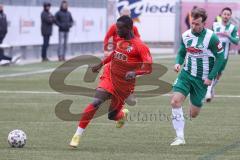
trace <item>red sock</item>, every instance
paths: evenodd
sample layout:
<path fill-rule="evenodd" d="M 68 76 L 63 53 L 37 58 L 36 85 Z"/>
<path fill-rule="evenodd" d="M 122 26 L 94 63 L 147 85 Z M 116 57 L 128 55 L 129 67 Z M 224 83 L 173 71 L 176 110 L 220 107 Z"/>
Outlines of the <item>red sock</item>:
<path fill-rule="evenodd" d="M 80 119 L 79 123 L 79 127 L 83 128 L 84 129 L 86 128 L 89 123 L 92 119 L 97 110 L 98 109 L 91 104 L 89 104 L 84 110 Z"/>
<path fill-rule="evenodd" d="M 115 117 L 115 121 L 119 121 L 118 120 L 123 118 L 124 116 L 124 112 L 123 114 L 122 110 L 120 110 Z"/>

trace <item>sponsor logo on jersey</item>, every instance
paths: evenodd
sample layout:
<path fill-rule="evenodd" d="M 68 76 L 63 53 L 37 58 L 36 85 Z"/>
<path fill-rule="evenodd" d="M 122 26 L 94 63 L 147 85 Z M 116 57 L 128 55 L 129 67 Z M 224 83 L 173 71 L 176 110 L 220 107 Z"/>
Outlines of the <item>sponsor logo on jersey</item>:
<path fill-rule="evenodd" d="M 193 54 L 200 54 L 204 52 L 199 48 L 193 47 L 192 47 L 188 47 L 187 50 L 188 53 Z"/>
<path fill-rule="evenodd" d="M 127 61 L 128 58 L 127 55 L 126 55 L 123 53 L 116 51 L 115 50 L 114 58 L 122 61 Z"/>

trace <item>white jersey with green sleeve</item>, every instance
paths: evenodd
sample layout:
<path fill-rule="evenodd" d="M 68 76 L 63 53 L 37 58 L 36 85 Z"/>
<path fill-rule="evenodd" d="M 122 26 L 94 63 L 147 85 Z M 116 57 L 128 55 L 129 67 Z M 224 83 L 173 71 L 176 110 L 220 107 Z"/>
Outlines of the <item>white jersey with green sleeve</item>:
<path fill-rule="evenodd" d="M 188 30 L 182 34 L 182 41 L 176 60 L 176 64 L 183 64 L 184 62 L 184 70 L 193 76 L 204 80 L 205 78 L 211 79 L 215 78 L 221 67 L 224 58 L 223 53 L 223 49 L 219 40 L 217 36 L 212 32 L 214 31 L 207 29 L 202 29 L 204 30 L 200 33 L 192 33 L 191 29 Z"/>
<path fill-rule="evenodd" d="M 219 39 L 222 43 L 222 45 L 224 49 L 224 58 L 226 59 L 228 58 L 229 48 L 230 50 L 230 45 L 231 43 L 238 44 L 239 40 L 238 30 L 237 27 L 230 23 L 229 22 L 226 26 L 221 23 L 223 22 L 214 22 L 213 25 L 213 30 L 215 34 L 216 32 L 216 34 L 225 32 L 229 33 L 230 37 L 229 38 L 227 37 L 218 35 Z"/>

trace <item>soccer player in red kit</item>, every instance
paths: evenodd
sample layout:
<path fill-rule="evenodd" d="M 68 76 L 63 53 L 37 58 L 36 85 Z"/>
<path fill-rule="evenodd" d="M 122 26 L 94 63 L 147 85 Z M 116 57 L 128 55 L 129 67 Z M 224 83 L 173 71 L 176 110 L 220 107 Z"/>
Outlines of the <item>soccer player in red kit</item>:
<path fill-rule="evenodd" d="M 113 25 L 111 25 L 104 39 L 104 55 L 105 57 L 109 55 L 112 52 L 109 52 L 109 46 L 115 48 L 118 40 L 120 38 L 117 33 L 117 27 L 115 22 Z M 129 105 L 133 106 L 136 105 L 137 101 L 135 96 L 133 92 L 132 94 L 128 95 L 130 96 L 126 98 L 125 102 Z M 120 12 L 120 16 L 127 16 L 131 17 L 131 12 L 129 8 L 125 7 L 123 7 Z M 106 77 L 110 76 L 110 64 L 105 64 L 103 71 L 102 77 Z M 140 38 L 140 35 L 136 26 L 133 25 L 133 27 L 132 31 L 134 35 L 135 36 L 139 38 Z M 112 38 L 112 43 L 108 41 Z"/>
<path fill-rule="evenodd" d="M 82 117 L 80 119 L 78 127 L 70 143 L 70 146 L 75 148 L 79 145 L 81 136 L 89 123 L 98 109 L 106 100 L 111 99 L 111 103 L 109 109 L 108 118 L 117 122 L 117 127 L 120 128 L 123 126 L 129 111 L 123 108 L 124 100 L 133 92 L 135 85 L 135 79 L 137 75 L 151 74 L 152 68 L 152 58 L 148 47 L 137 37 L 132 33 L 133 21 L 129 16 L 121 16 L 117 21 L 117 32 L 120 38 L 114 51 L 99 64 L 92 67 L 92 72 L 98 72 L 104 64 L 110 63 L 110 77 L 104 77 L 100 78 L 100 82 L 96 90 L 93 102 L 91 103 L 84 109 Z"/>

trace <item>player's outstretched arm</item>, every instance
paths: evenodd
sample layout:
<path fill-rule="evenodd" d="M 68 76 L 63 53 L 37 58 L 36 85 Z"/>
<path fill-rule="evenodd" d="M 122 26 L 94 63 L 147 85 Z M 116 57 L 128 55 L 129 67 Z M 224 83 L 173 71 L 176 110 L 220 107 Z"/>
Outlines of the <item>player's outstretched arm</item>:
<path fill-rule="evenodd" d="M 180 48 L 179 48 L 175 62 L 174 69 L 175 72 L 179 72 L 181 68 L 181 66 L 184 62 L 186 54 L 186 48 L 183 42 L 183 41 L 182 39 L 180 46 Z"/>
<path fill-rule="evenodd" d="M 128 71 L 126 74 L 125 78 L 126 80 L 130 80 L 136 78 L 137 75 L 141 75 L 150 74 L 152 71 L 152 63 L 144 63 L 141 68 L 142 69 L 140 69 L 133 71 Z"/>
<path fill-rule="evenodd" d="M 239 43 L 239 36 L 237 27 L 234 27 L 234 29 L 230 36 L 229 35 L 229 40 L 236 45 Z"/>
<path fill-rule="evenodd" d="M 107 33 L 104 38 L 104 45 L 105 47 L 108 43 L 110 38 L 113 37 L 114 34 L 116 34 L 116 25 L 114 24 L 112 25 L 111 26 L 107 32 Z"/>
<path fill-rule="evenodd" d="M 213 34 L 210 40 L 209 44 L 209 48 L 212 52 L 214 55 L 216 59 L 215 63 L 212 70 L 208 76 L 209 81 L 210 80 L 214 79 L 217 75 L 221 68 L 224 63 L 223 64 L 224 60 L 224 51 L 220 41 L 219 40 L 217 36 L 218 35 Z"/>
<path fill-rule="evenodd" d="M 131 71 L 127 72 L 125 77 L 127 81 L 128 80 L 133 79 L 138 75 L 142 75 L 149 74 L 152 72 L 152 57 L 151 55 L 148 47 L 144 45 L 142 45 L 142 46 L 138 48 L 142 61 L 140 62 L 141 64 L 141 68 L 139 69 L 134 70 L 136 71 Z"/>
<path fill-rule="evenodd" d="M 104 65 L 101 63 L 97 64 L 92 66 L 92 72 L 94 73 L 98 73 L 102 67 Z"/>
<path fill-rule="evenodd" d="M 102 63 L 97 64 L 92 66 L 92 72 L 95 72 L 93 73 L 99 72 L 102 67 L 103 66 L 111 61 L 112 57 L 114 53 L 114 50 L 110 55 L 104 58 L 101 62 Z"/>

